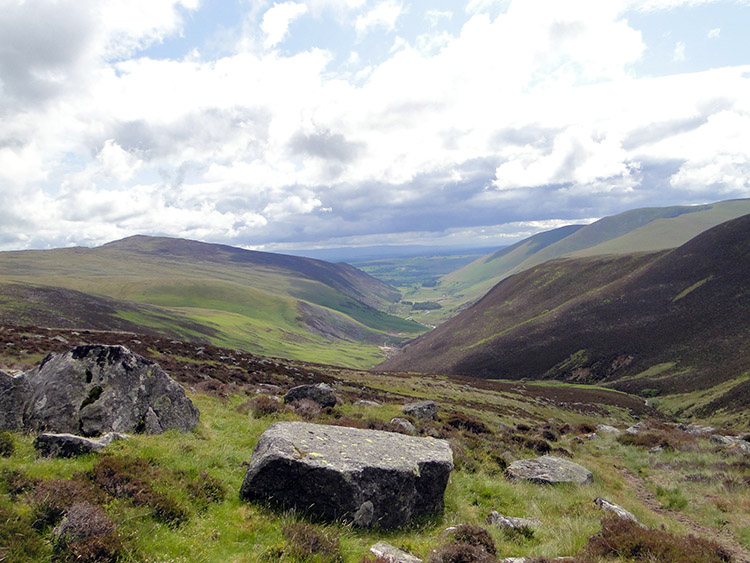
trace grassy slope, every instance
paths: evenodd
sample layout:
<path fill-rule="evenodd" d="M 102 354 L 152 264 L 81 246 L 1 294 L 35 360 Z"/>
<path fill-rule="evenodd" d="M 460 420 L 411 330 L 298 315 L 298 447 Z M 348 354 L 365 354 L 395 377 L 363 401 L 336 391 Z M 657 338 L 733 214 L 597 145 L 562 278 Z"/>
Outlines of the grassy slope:
<path fill-rule="evenodd" d="M 44 286 L 48 294 L 54 288 L 65 288 L 120 301 L 109 314 L 113 327 L 122 318 L 130 330 L 136 325 L 186 337 L 193 337 L 271 355 L 361 366 L 371 365 L 383 357 L 377 345 L 394 334 L 414 335 L 424 329 L 420 325 L 377 311 L 373 305 L 384 306 L 397 296 L 390 287 L 346 265 L 334 265 L 314 260 L 250 252 L 216 245 L 143 237 L 135 237 L 94 249 L 64 249 L 52 251 L 11 252 L 0 254 L 0 282 Z M 33 307 L 26 298 L 3 302 L 3 310 L 6 318 L 15 310 L 16 320 L 23 319 L 24 306 Z M 53 304 L 47 300 L 50 317 L 45 322 L 54 326 L 69 326 L 64 315 L 55 313 Z M 88 323 L 79 306 L 79 327 L 106 328 L 105 322 Z M 147 304 L 155 307 L 147 310 L 134 304 Z"/>
<path fill-rule="evenodd" d="M 695 395 L 722 383 L 740 380 L 750 366 L 750 349 L 746 346 L 750 335 L 750 273 L 747 258 L 750 253 L 750 215 L 714 227 L 672 252 L 552 261 L 504 280 L 472 308 L 409 345 L 402 354 L 382 364 L 385 368 L 457 373 L 496 378 L 536 378 L 547 377 L 584 382 L 605 381 L 611 386 L 648 396 L 688 393 L 682 405 L 690 414 L 706 415 L 705 408 L 739 410 L 746 407 L 745 401 L 729 401 L 738 394 L 729 390 L 719 398 Z"/>
<path fill-rule="evenodd" d="M 292 363 L 281 365 L 209 347 L 196 357 L 196 346 L 169 343 L 146 336 L 133 345 L 191 386 L 197 381 L 212 393 L 194 392 L 190 396 L 201 411 L 201 424 L 192 434 L 169 432 L 160 436 L 138 436 L 112 445 L 108 454 L 118 458 L 143 459 L 157 476 L 153 484 L 185 510 L 179 524 L 161 523 L 151 508 L 120 500 L 105 502 L 105 510 L 116 523 L 124 547 L 123 561 L 224 562 L 240 563 L 266 561 L 301 562 L 282 532 L 284 525 L 305 521 L 301 515 L 241 502 L 237 493 L 244 475 L 243 461 L 248 460 L 262 431 L 277 420 L 300 420 L 299 415 L 288 411 L 262 416 L 248 412 L 247 398 L 261 381 L 289 387 L 314 376 L 314 380 L 335 381 L 340 403 L 333 412 L 315 417 L 322 424 L 378 421 L 381 425 L 400 413 L 400 405 L 413 399 L 434 398 L 442 408 L 439 422 L 418 424 L 421 433 L 437 433 L 451 442 L 456 466 L 445 494 L 445 514 L 420 525 L 386 533 L 340 525 L 314 525 L 314 529 L 338 539 L 342 563 L 359 563 L 376 541 L 385 540 L 426 560 L 433 548 L 445 543 L 444 528 L 464 523 L 485 526 L 484 519 L 494 509 L 505 515 L 540 518 L 544 525 L 529 538 L 489 528 L 500 557 L 572 555 L 581 551 L 590 537 L 600 531 L 602 514 L 591 501 L 600 495 L 627 508 L 652 529 L 662 528 L 681 536 L 690 533 L 732 537 L 734 542 L 750 547 L 749 489 L 741 484 L 750 474 L 740 458 L 718 453 L 706 439 L 698 441 L 670 431 L 660 434 L 675 447 L 651 454 L 644 448 L 623 445 L 610 436 L 580 442 L 570 430 L 551 445 L 569 450 L 573 460 L 593 470 L 595 483 L 584 487 L 546 487 L 508 481 L 502 473 L 501 455 L 525 458 L 537 455 L 520 444 L 526 436 L 534 436 L 553 417 L 559 426 L 604 422 L 622 427 L 647 414 L 642 400 L 617 392 L 557 384 L 522 385 L 512 382 L 491 382 L 449 377 L 432 378 L 394 373 L 372 373 Z M 31 435 L 13 434 L 14 455 L 0 459 L 0 508 L 27 525 L 2 545 L 11 548 L 24 538 L 36 541 L 37 553 L 14 561 L 50 561 L 51 527 L 38 534 L 27 524 L 33 517 L 32 497 L 13 497 L 6 484 L 13 470 L 33 479 L 76 479 L 92 469 L 102 457 L 92 455 L 66 460 L 39 459 L 33 452 Z M 2 336 L 17 343 L 11 359 L 7 350 L 0 351 L 0 368 L 44 350 L 61 349 L 60 336 L 76 344 L 81 337 L 63 331 L 7 331 Z M 190 494 L 186 484 L 205 481 L 204 474 L 221 485 L 226 494 L 215 502 L 200 504 Z M 487 425 L 488 433 L 477 434 L 451 428 L 448 413 L 457 411 Z M 526 423 L 532 430 L 507 433 L 497 430 L 497 423 Z M 380 407 L 355 407 L 352 403 L 358 398 L 378 399 Z M 634 477 L 641 481 L 651 500 L 631 487 Z M 99 334 L 100 341 L 116 342 L 123 335 Z"/>
<path fill-rule="evenodd" d="M 495 284 L 509 276 L 556 258 L 571 256 L 580 257 L 662 250 L 679 246 L 707 229 L 750 212 L 750 199 L 728 201 L 700 206 L 681 206 L 637 209 L 602 219 L 586 227 L 572 226 L 541 233 L 496 253 L 483 257 L 460 269 L 442 277 L 437 288 L 424 290 L 414 298 L 439 300 L 445 309 L 431 318 L 441 321 L 447 320 L 489 291 Z"/>

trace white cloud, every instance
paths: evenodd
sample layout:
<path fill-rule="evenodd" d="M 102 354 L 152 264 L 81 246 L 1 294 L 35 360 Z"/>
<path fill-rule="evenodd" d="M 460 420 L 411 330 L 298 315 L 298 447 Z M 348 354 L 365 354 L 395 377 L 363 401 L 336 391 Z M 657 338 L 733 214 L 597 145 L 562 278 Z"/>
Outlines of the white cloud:
<path fill-rule="evenodd" d="M 267 48 L 275 46 L 283 40 L 287 34 L 290 24 L 295 20 L 307 13 L 308 9 L 306 5 L 290 1 L 280 4 L 276 4 L 264 14 L 261 27 L 266 36 L 264 44 Z"/>
<path fill-rule="evenodd" d="M 358 16 L 355 24 L 355 28 L 358 34 L 364 34 L 375 28 L 383 28 L 389 31 L 394 30 L 398 19 L 404 12 L 404 6 L 399 0 L 381 0 L 377 5 L 366 13 Z"/>
<path fill-rule="evenodd" d="M 683 41 L 678 41 L 675 45 L 673 53 L 673 59 L 677 62 L 684 62 L 686 59 L 686 45 Z"/>
<path fill-rule="evenodd" d="M 707 38 L 712 39 L 716 39 L 720 38 L 721 34 L 721 29 L 719 28 L 712 28 L 707 34 Z"/>

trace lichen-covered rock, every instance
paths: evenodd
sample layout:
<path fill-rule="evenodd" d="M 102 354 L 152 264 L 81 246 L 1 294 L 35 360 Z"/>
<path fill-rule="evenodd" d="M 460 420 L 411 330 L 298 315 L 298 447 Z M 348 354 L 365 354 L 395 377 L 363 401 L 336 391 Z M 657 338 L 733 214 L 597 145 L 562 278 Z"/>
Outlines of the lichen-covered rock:
<path fill-rule="evenodd" d="M 83 455 L 100 451 L 106 448 L 112 441 L 126 439 L 127 435 L 114 432 L 109 432 L 100 438 L 96 439 L 69 434 L 42 433 L 34 440 L 34 447 L 42 456 L 49 457 L 73 457 Z"/>
<path fill-rule="evenodd" d="M 512 517 L 501 515 L 496 511 L 492 511 L 488 516 L 485 521 L 486 524 L 493 525 L 499 528 L 522 529 L 533 529 L 541 527 L 541 520 L 534 518 Z"/>
<path fill-rule="evenodd" d="M 24 410 L 24 422 L 28 429 L 40 432 L 69 433 L 85 436 L 96 436 L 111 432 L 138 433 L 142 432 L 158 434 L 173 428 L 183 432 L 191 431 L 199 421 L 199 412 L 186 395 L 182 387 L 162 370 L 159 365 L 134 353 L 123 346 L 86 345 L 77 347 L 63 354 L 51 354 L 38 366 L 25 375 L 32 392 Z"/>
<path fill-rule="evenodd" d="M 417 433 L 415 426 L 407 419 L 398 417 L 395 417 L 390 420 L 390 424 L 398 430 L 407 434 L 413 435 Z"/>
<path fill-rule="evenodd" d="M 610 425 L 602 424 L 596 425 L 597 433 L 608 434 L 614 434 L 616 435 L 622 432 L 618 429 Z"/>
<path fill-rule="evenodd" d="M 23 407 L 30 394 L 30 388 L 27 381 L 23 376 L 15 377 L 0 371 L 0 430 L 18 431 L 23 429 Z"/>
<path fill-rule="evenodd" d="M 717 445 L 725 447 L 727 452 L 728 451 L 735 453 L 750 454 L 750 443 L 739 437 L 735 436 L 727 436 L 716 434 L 710 435 L 710 442 Z"/>
<path fill-rule="evenodd" d="M 618 505 L 607 500 L 601 497 L 596 497 L 593 502 L 602 509 L 615 515 L 619 518 L 625 520 L 629 520 L 635 523 L 640 527 L 645 528 L 645 526 L 639 522 L 637 518 L 631 513 Z"/>
<path fill-rule="evenodd" d="M 332 387 L 325 383 L 321 383 L 313 385 L 302 385 L 294 387 L 287 392 L 284 397 L 284 402 L 289 403 L 300 400 L 305 399 L 311 400 L 323 407 L 332 407 L 336 405 L 337 401 Z"/>
<path fill-rule="evenodd" d="M 544 456 L 539 458 L 519 460 L 510 464 L 506 470 L 506 476 L 511 479 L 523 480 L 540 484 L 551 484 L 572 483 L 581 485 L 593 483 L 593 475 L 589 470 L 580 465 L 565 459 L 552 456 Z"/>
<path fill-rule="evenodd" d="M 413 416 L 418 419 L 435 419 L 438 412 L 438 408 L 434 401 L 421 401 L 407 404 L 402 407 L 402 411 L 404 414 Z"/>
<path fill-rule="evenodd" d="M 390 563 L 422 563 L 422 560 L 384 541 L 382 541 L 377 543 L 370 548 L 370 552 L 377 557 L 384 559 Z"/>
<path fill-rule="evenodd" d="M 340 520 L 388 528 L 397 527 L 418 516 L 438 514 L 443 510 L 443 496 L 453 464 L 450 446 L 445 440 L 407 436 L 397 433 L 295 422 L 279 422 L 270 426 L 261 437 L 255 449 L 239 494 L 246 501 L 266 500 L 284 508 L 293 507 L 331 521 Z"/>

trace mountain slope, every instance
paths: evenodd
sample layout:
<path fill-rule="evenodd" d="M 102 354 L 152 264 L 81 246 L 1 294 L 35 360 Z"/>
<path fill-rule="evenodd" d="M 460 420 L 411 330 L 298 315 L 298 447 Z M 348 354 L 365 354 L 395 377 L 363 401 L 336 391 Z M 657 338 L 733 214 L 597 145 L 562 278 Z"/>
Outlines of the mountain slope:
<path fill-rule="evenodd" d="M 677 247 L 706 230 L 724 222 L 750 213 L 750 199 L 726 201 L 698 206 L 680 206 L 636 209 L 605 218 L 585 226 L 572 226 L 541 233 L 495 253 L 480 258 L 465 267 L 443 277 L 433 292 L 439 299 L 444 309 L 442 317 L 447 319 L 481 297 L 495 284 L 509 276 L 553 259 L 569 256 L 593 256 L 662 250 Z"/>
<path fill-rule="evenodd" d="M 25 292 L 30 295 L 49 295 L 52 290 L 77 291 L 73 303 L 85 303 L 84 295 L 110 299 L 109 325 L 115 327 L 126 321 L 127 326 L 163 332 L 282 357 L 322 360 L 350 365 L 370 365 L 383 357 L 377 346 L 395 334 L 414 335 L 424 330 L 421 326 L 386 314 L 379 310 L 399 298 L 399 294 L 385 284 L 346 264 L 333 264 L 311 259 L 244 250 L 227 246 L 175 239 L 137 236 L 90 249 L 82 248 L 0 253 L 0 283 L 34 287 Z M 12 322 L 18 322 L 31 315 L 37 324 L 71 327 L 74 319 L 62 299 L 56 309 L 52 299 L 43 307 L 36 307 L 16 289 L 0 305 L 0 315 Z M 82 319 L 79 313 L 75 320 L 81 326 L 96 322 L 96 328 L 107 328 L 104 317 Z M 75 309 L 86 312 L 85 305 Z"/>
<path fill-rule="evenodd" d="M 408 345 L 401 354 L 380 365 L 385 369 L 435 372 L 504 379 L 549 378 L 588 383 L 599 382 L 620 389 L 653 395 L 691 392 L 730 382 L 750 372 L 750 214 L 712 228 L 675 250 L 643 254 L 555 260 L 503 280 L 470 309 Z"/>

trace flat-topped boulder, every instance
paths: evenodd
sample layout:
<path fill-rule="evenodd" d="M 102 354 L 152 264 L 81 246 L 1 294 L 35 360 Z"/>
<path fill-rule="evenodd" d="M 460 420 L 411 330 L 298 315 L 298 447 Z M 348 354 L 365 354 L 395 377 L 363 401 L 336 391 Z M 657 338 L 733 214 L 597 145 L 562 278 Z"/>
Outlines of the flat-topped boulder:
<path fill-rule="evenodd" d="M 413 416 L 418 419 L 433 419 L 437 418 L 438 408 L 434 401 L 420 401 L 418 402 L 408 403 L 402 407 L 402 411 L 404 414 Z"/>
<path fill-rule="evenodd" d="M 452 452 L 447 441 L 409 436 L 397 433 L 295 422 L 279 422 L 270 426 L 261 437 L 255 449 L 240 491 L 240 497 L 247 501 L 264 500 L 283 508 L 295 508 L 330 521 L 350 521 L 361 527 L 376 526 L 386 528 L 398 527 L 419 516 L 442 513 L 444 492 L 453 466 Z"/>
<path fill-rule="evenodd" d="M 517 460 L 510 464 L 506 470 L 506 476 L 511 479 L 524 480 L 540 484 L 551 484 L 572 483 L 580 485 L 588 484 L 593 482 L 593 476 L 591 472 L 582 466 L 571 461 L 553 456 L 544 456 L 532 459 Z"/>
<path fill-rule="evenodd" d="M 301 385 L 292 388 L 284 395 L 284 402 L 289 403 L 304 399 L 311 400 L 323 407 L 332 407 L 336 405 L 337 400 L 332 387 L 325 383 Z"/>
<path fill-rule="evenodd" d="M 83 345 L 62 354 L 49 354 L 41 364 L 24 376 L 31 390 L 24 409 L 24 423 L 28 429 L 39 432 L 67 433 L 85 436 L 96 436 L 112 432 L 135 433 L 161 433 L 167 430 L 191 431 L 199 422 L 199 412 L 186 395 L 181 386 L 164 372 L 158 364 L 140 356 L 122 346 Z"/>
<path fill-rule="evenodd" d="M 110 432 L 99 438 L 90 438 L 64 433 L 60 434 L 50 433 L 43 433 L 36 437 L 34 443 L 34 447 L 42 456 L 49 457 L 74 457 L 102 451 L 114 441 L 119 440 L 127 439 L 127 435 L 114 432 Z"/>

